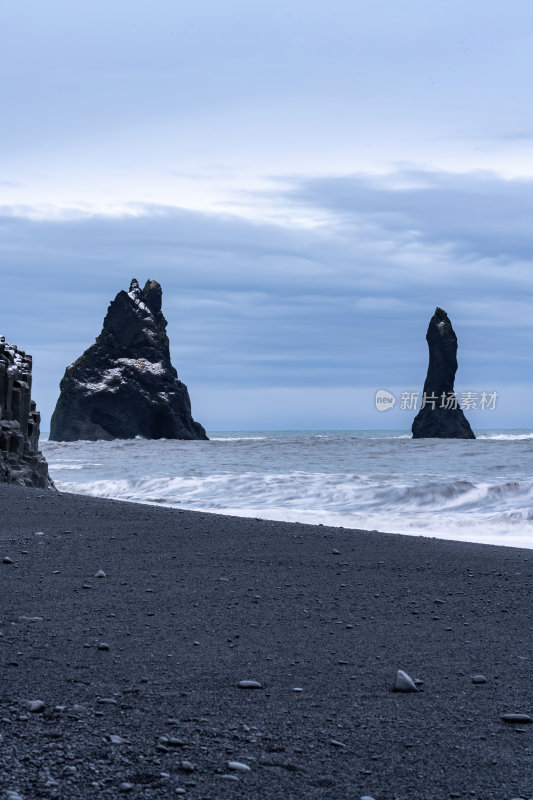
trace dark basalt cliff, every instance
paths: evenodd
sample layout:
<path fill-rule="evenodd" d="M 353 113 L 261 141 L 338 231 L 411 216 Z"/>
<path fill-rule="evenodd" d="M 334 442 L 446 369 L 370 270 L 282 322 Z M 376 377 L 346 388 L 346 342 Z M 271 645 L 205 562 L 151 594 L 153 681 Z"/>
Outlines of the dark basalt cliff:
<path fill-rule="evenodd" d="M 128 292 L 120 291 L 108 308 L 101 334 L 76 362 L 67 368 L 60 385 L 60 394 L 51 422 L 50 440 L 59 441 L 129 439 L 138 436 L 149 439 L 207 439 L 204 428 L 192 418 L 188 392 L 171 363 L 165 319 L 161 311 L 162 299 L 161 286 L 155 281 L 148 281 L 142 290 L 134 278 Z"/>
<path fill-rule="evenodd" d="M 17 484 L 38 488 L 53 488 L 53 483 L 49 476 L 46 460 L 38 449 L 39 439 L 40 416 L 35 403 L 31 398 L 32 370 L 32 357 L 16 347 L 5 342 L 4 337 L 0 337 L 0 482 Z"/>
<path fill-rule="evenodd" d="M 462 410 L 454 399 L 454 383 L 457 366 L 457 338 L 446 312 L 437 307 L 435 313 L 430 321 L 426 337 L 429 349 L 429 365 L 423 391 L 426 398 L 426 406 L 420 409 L 413 422 L 412 428 L 413 438 L 451 438 L 474 439 L 475 436 Z M 436 398 L 431 402 L 427 402 L 427 398 Z"/>

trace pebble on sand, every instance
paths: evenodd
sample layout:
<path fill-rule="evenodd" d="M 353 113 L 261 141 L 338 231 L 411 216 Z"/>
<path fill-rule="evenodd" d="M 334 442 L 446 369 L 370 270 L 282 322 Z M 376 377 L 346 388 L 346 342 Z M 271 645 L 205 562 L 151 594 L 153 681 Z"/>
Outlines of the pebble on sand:
<path fill-rule="evenodd" d="M 106 573 L 102 570 L 101 569 L 97 571 L 94 576 L 96 578 L 105 578 L 107 577 Z"/>
<path fill-rule="evenodd" d="M 35 714 L 39 714 L 45 709 L 45 705 L 42 700 L 28 700 L 26 705 L 27 709 Z"/>
<path fill-rule="evenodd" d="M 108 644 L 104 642 L 100 642 L 99 644 L 98 642 L 97 649 L 100 650 L 104 650 L 106 651 L 110 649 Z"/>
<path fill-rule="evenodd" d="M 499 716 L 505 722 L 509 723 L 528 724 L 533 723 L 533 718 L 527 714 L 521 713 L 507 713 Z"/>
<path fill-rule="evenodd" d="M 33 700 L 27 702 L 27 707 L 30 712 L 37 713 L 43 712 L 45 708 L 44 702 L 40 700 Z"/>
<path fill-rule="evenodd" d="M 481 674 L 475 674 L 471 676 L 472 683 L 477 684 L 482 684 L 487 682 L 487 678 L 483 675 Z"/>
<path fill-rule="evenodd" d="M 414 682 L 408 674 L 402 670 L 398 670 L 396 676 L 393 686 L 393 691 L 398 692 L 418 692 L 417 687 Z"/>
<path fill-rule="evenodd" d="M 244 763 L 236 761 L 230 761 L 228 762 L 227 763 L 227 767 L 232 770 L 241 771 L 250 771 L 250 766 Z"/>
<path fill-rule="evenodd" d="M 134 787 L 134 784 L 129 782 L 122 782 L 119 787 L 119 791 L 123 792 L 127 792 L 131 791 Z"/>
<path fill-rule="evenodd" d="M 262 684 L 254 680 L 241 680 L 238 684 L 238 688 L 254 689 L 258 689 L 263 688 Z"/>
<path fill-rule="evenodd" d="M 12 564 L 14 563 L 12 559 L 7 556 L 4 556 L 3 561 L 4 564 Z"/>

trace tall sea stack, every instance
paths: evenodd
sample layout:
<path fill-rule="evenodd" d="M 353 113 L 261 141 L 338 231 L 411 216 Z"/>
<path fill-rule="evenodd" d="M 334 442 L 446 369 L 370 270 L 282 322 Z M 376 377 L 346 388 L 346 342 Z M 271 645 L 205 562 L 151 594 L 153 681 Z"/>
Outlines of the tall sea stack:
<path fill-rule="evenodd" d="M 45 459 L 38 449 L 40 429 L 40 416 L 35 403 L 31 398 L 32 372 L 32 357 L 16 347 L 6 342 L 4 337 L 0 335 L 0 483 L 11 483 L 43 489 L 54 488 L 48 473 L 48 467 Z"/>
<path fill-rule="evenodd" d="M 445 311 L 437 307 L 428 327 L 426 338 L 429 349 L 429 365 L 423 391 L 426 402 L 415 417 L 412 427 L 413 438 L 450 438 L 475 439 L 474 434 L 462 410 L 458 405 L 454 392 L 454 383 L 457 366 L 457 338 L 450 321 Z"/>
<path fill-rule="evenodd" d="M 108 308 L 102 331 L 96 340 L 66 371 L 60 385 L 60 394 L 51 421 L 50 440 L 61 441 L 129 439 L 138 436 L 149 439 L 207 439 L 205 429 L 193 419 L 187 387 L 180 381 L 170 359 L 169 342 L 166 332 L 167 323 L 162 313 L 162 292 L 159 283 L 149 279 L 143 289 L 134 278 L 128 292 L 120 291 Z"/>

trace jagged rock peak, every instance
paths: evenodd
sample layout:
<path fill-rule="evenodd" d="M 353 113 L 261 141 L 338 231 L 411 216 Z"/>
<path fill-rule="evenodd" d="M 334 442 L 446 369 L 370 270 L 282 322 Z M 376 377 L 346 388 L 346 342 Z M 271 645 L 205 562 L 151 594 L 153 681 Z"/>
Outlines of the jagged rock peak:
<path fill-rule="evenodd" d="M 162 312 L 162 292 L 160 283 L 149 279 L 142 290 L 134 277 L 128 291 L 120 291 L 109 306 L 101 332 L 94 343 L 66 371 L 60 386 L 60 395 L 51 422 L 50 440 L 62 441 L 135 438 L 206 439 L 205 429 L 192 418 L 190 401 L 187 388 L 180 380 L 170 358 L 169 342 L 166 332 L 167 322 Z"/>
<path fill-rule="evenodd" d="M 454 438 L 473 439 L 475 436 L 461 408 L 453 401 L 455 376 L 457 369 L 457 338 L 449 318 L 444 310 L 437 307 L 428 327 L 426 338 L 429 350 L 429 364 L 422 395 L 426 398 L 426 405 L 420 409 L 413 422 L 412 428 L 413 438 Z M 427 398 L 435 398 L 428 402 Z"/>
<path fill-rule="evenodd" d="M 35 403 L 31 398 L 32 374 L 32 357 L 5 341 L 4 337 L 0 335 L 0 482 L 18 484 L 38 488 L 55 488 L 49 476 L 46 460 L 38 449 L 40 429 L 40 416 Z"/>

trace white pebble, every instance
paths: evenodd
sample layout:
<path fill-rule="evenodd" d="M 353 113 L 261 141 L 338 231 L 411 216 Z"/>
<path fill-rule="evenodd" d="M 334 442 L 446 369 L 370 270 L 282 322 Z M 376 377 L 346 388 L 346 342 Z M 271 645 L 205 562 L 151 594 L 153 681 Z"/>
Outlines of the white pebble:
<path fill-rule="evenodd" d="M 229 769 L 241 771 L 250 771 L 250 766 L 241 762 L 235 761 L 230 761 L 226 763 Z"/>
<path fill-rule="evenodd" d="M 252 680 L 241 680 L 238 684 L 239 687 L 242 688 L 254 689 L 263 688 L 262 684 L 256 681 Z"/>
<path fill-rule="evenodd" d="M 417 692 L 418 690 L 414 682 L 407 673 L 402 670 L 398 670 L 396 676 L 395 681 L 393 687 L 393 691 L 402 692 Z"/>
<path fill-rule="evenodd" d="M 43 701 L 39 700 L 28 701 L 27 707 L 30 712 L 38 713 L 44 711 L 45 705 Z"/>

